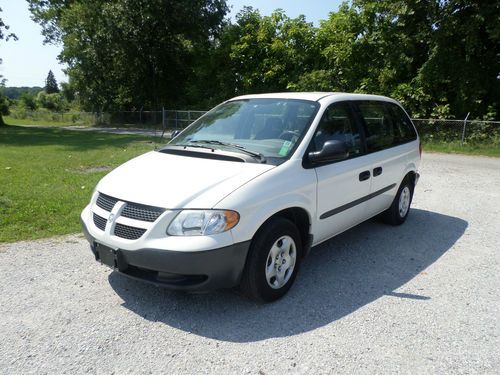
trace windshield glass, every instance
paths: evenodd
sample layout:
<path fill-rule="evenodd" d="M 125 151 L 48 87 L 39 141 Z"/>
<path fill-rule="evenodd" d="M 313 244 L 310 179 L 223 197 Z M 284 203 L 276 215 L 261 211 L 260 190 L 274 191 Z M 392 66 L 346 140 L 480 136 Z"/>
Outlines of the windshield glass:
<path fill-rule="evenodd" d="M 316 113 L 319 104 L 313 101 L 285 99 L 269 99 L 252 99 L 231 101 L 221 104 L 203 116 L 188 127 L 178 136 L 168 144 L 173 145 L 201 145 L 205 143 L 212 148 L 228 151 L 239 152 L 249 151 L 261 155 L 266 158 L 276 158 L 285 159 L 290 156 L 306 132 Z"/>

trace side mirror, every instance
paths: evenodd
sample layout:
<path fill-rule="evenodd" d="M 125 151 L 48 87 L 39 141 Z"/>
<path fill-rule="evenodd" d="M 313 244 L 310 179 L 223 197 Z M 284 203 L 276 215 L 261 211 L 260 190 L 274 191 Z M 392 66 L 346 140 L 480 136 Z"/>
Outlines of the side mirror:
<path fill-rule="evenodd" d="M 176 137 L 181 131 L 179 130 L 173 130 L 171 133 L 170 138 L 172 139 Z"/>
<path fill-rule="evenodd" d="M 337 140 L 330 140 L 325 142 L 321 150 L 313 152 L 309 152 L 308 156 L 310 162 L 314 164 L 319 163 L 337 161 L 349 158 L 349 153 L 346 146 L 344 142 Z"/>

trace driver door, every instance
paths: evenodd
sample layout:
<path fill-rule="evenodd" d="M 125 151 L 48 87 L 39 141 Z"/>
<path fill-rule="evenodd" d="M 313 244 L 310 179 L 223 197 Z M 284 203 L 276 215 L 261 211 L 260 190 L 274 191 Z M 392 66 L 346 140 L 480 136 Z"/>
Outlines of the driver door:
<path fill-rule="evenodd" d="M 366 218 L 366 202 L 362 200 L 369 195 L 371 179 L 369 158 L 366 156 L 358 125 L 354 119 L 351 107 L 348 102 L 332 103 L 324 112 L 312 141 L 310 151 L 319 151 L 325 142 L 331 140 L 338 140 L 343 141 L 349 152 L 348 159 L 328 163 L 315 167 L 317 178 L 317 233 L 315 233 L 315 243 L 321 242 L 357 224 Z"/>

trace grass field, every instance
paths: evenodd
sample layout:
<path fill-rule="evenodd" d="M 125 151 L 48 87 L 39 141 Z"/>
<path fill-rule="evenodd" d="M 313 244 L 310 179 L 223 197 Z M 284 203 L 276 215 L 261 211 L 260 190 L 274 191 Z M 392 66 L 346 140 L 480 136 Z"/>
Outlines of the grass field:
<path fill-rule="evenodd" d="M 45 129 L 14 126 L 0 127 L 0 242 L 11 242 L 19 240 L 33 239 L 76 232 L 80 231 L 79 214 L 88 201 L 97 182 L 114 167 L 140 154 L 153 149 L 155 145 L 153 139 L 139 136 L 107 134 L 72 131 L 56 128 Z"/>
<path fill-rule="evenodd" d="M 449 153 L 459 154 L 476 155 L 495 157 L 500 157 L 500 145 L 494 143 L 476 144 L 467 144 L 461 145 L 460 141 L 451 142 L 435 141 L 423 141 L 423 145 L 424 151 L 434 152 Z"/>
<path fill-rule="evenodd" d="M 9 116 L 3 116 L 4 121 L 8 124 L 15 125 L 32 125 L 53 126 L 67 126 L 71 125 L 66 122 L 60 122 L 45 120 L 41 120 L 39 121 L 27 118 L 25 119 L 14 118 Z"/>
<path fill-rule="evenodd" d="M 5 123 L 11 125 L 29 125 L 52 126 L 80 126 L 84 126 L 88 127 L 93 125 L 93 119 L 86 117 L 78 116 L 73 120 L 72 113 L 54 114 L 47 113 L 47 114 L 39 116 L 35 118 L 31 117 L 21 118 L 13 116 L 3 116 Z"/>

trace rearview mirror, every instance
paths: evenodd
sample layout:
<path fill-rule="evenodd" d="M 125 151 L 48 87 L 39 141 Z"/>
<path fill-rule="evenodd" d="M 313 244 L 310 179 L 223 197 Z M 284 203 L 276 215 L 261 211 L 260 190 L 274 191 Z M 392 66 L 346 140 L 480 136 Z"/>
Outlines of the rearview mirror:
<path fill-rule="evenodd" d="M 337 140 L 330 140 L 325 142 L 321 150 L 319 151 L 309 152 L 308 156 L 310 162 L 314 164 L 319 163 L 337 161 L 349 158 L 349 153 L 346 146 L 344 142 Z"/>

